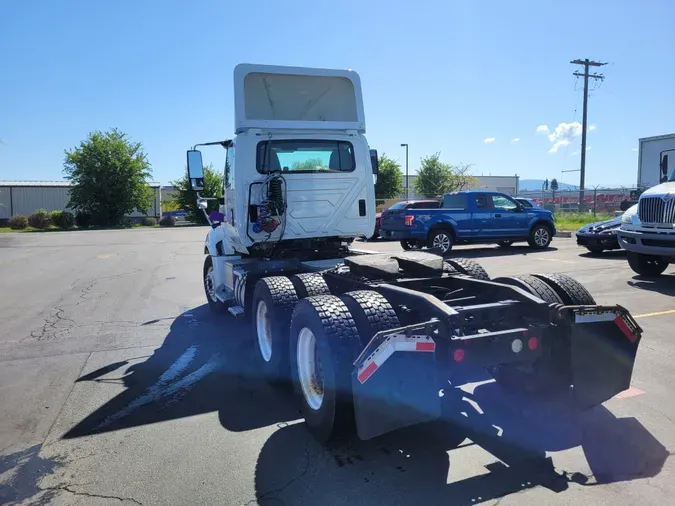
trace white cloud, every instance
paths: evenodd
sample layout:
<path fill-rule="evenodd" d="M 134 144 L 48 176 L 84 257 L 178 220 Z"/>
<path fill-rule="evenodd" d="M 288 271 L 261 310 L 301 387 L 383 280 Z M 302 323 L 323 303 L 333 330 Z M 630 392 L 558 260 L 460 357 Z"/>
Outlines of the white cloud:
<path fill-rule="evenodd" d="M 589 125 L 588 129 L 589 131 L 593 131 L 597 129 L 597 126 L 594 124 L 590 124 L 592 125 Z"/>
<path fill-rule="evenodd" d="M 638 150 L 638 148 L 632 148 L 632 151 L 637 152 Z"/>
<path fill-rule="evenodd" d="M 483 140 L 483 143 L 491 143 L 495 142 L 496 138 L 492 137 L 491 138 L 487 138 Z"/>
<path fill-rule="evenodd" d="M 520 140 L 520 138 L 513 138 L 511 142 L 514 143 L 519 142 Z"/>
<path fill-rule="evenodd" d="M 550 149 L 548 153 L 556 153 L 560 147 L 569 145 L 573 139 L 581 135 L 582 127 L 579 122 L 564 123 L 564 122 L 558 125 L 553 132 L 548 135 L 548 140 L 554 144 Z"/>
<path fill-rule="evenodd" d="M 549 129 L 547 125 L 539 125 L 538 127 L 537 125 L 536 132 L 538 134 L 548 134 L 550 130 Z"/>

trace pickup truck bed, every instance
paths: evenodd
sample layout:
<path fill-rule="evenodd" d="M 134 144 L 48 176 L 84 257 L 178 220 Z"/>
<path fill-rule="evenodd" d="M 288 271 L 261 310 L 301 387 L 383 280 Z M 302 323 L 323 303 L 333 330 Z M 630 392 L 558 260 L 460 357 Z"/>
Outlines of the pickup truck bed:
<path fill-rule="evenodd" d="M 399 240 L 405 249 L 424 247 L 440 248 L 443 253 L 449 252 L 454 244 L 481 243 L 496 243 L 506 247 L 514 242 L 527 241 L 532 248 L 541 249 L 547 248 L 556 232 L 552 212 L 539 208 L 526 208 L 508 195 L 497 192 L 475 191 L 464 191 L 444 195 L 439 209 L 408 209 L 400 213 L 383 213 L 380 236 L 385 239 Z"/>

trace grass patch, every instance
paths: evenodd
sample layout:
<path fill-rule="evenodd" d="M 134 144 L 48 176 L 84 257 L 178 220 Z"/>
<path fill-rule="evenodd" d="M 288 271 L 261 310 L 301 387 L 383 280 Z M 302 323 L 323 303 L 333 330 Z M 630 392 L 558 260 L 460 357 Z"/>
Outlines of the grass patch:
<path fill-rule="evenodd" d="M 116 227 L 88 227 L 83 229 L 75 227 L 68 229 L 62 229 L 52 226 L 46 229 L 40 229 L 32 227 L 27 227 L 26 229 L 18 230 L 14 230 L 9 227 L 0 227 L 0 233 L 35 233 L 58 232 L 80 231 L 108 230 L 137 229 L 144 229 L 159 228 L 158 224 L 150 226 L 145 226 L 139 223 L 135 223 L 128 227 L 124 227 L 120 226 Z"/>
<path fill-rule="evenodd" d="M 597 213 L 595 216 L 591 213 L 556 213 L 554 216 L 555 225 L 558 230 L 564 230 L 575 231 L 585 225 L 591 223 L 613 219 L 617 216 L 611 213 Z"/>

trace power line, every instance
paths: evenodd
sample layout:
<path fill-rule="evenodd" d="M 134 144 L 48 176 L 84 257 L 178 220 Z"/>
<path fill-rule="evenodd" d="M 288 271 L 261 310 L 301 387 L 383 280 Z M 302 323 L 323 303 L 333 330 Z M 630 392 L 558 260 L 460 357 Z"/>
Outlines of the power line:
<path fill-rule="evenodd" d="M 587 123 L 587 117 L 588 99 L 589 91 L 588 87 L 589 79 L 604 81 L 604 75 L 596 73 L 589 74 L 589 67 L 600 67 L 606 65 L 606 63 L 592 61 L 587 58 L 583 60 L 578 59 L 570 62 L 572 64 L 579 65 L 583 65 L 584 69 L 583 73 L 577 71 L 572 74 L 577 77 L 584 77 L 584 92 L 582 128 L 581 154 L 580 173 L 579 198 L 579 210 L 583 212 L 584 198 L 585 171 L 586 159 L 586 145 Z"/>

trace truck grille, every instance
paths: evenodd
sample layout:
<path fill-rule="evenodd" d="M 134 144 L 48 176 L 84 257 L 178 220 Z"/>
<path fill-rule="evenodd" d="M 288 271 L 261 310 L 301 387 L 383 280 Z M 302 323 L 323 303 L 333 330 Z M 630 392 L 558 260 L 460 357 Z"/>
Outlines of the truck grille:
<path fill-rule="evenodd" d="M 671 224 L 675 224 L 675 198 L 667 203 L 660 197 L 642 197 L 639 202 L 638 212 L 640 220 L 645 223 Z"/>

